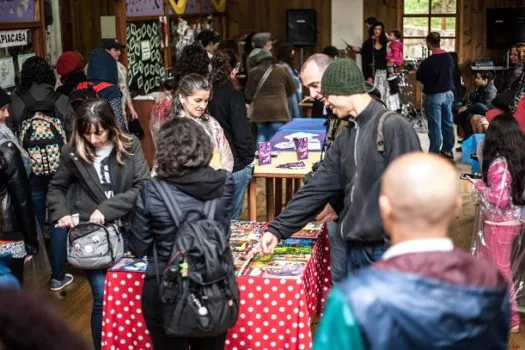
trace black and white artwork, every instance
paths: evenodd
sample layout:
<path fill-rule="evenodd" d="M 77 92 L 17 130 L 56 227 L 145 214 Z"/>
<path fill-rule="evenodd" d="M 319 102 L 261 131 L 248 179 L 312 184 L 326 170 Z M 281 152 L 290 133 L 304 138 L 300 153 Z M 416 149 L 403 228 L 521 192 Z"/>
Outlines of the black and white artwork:
<path fill-rule="evenodd" d="M 131 23 L 127 25 L 126 31 L 126 35 L 128 47 L 128 80 L 131 91 L 137 91 L 142 94 L 146 94 L 160 87 L 161 83 L 164 79 L 165 75 L 165 69 L 163 65 L 161 45 L 160 24 L 156 22 L 147 22 L 143 23 Z M 144 50 L 145 42 L 149 42 L 149 49 L 148 53 Z"/>

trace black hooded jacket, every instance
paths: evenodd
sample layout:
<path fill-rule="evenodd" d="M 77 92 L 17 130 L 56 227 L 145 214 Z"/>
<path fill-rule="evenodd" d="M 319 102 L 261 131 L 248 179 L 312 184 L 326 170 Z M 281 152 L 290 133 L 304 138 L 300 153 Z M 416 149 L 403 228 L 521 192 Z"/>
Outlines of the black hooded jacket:
<path fill-rule="evenodd" d="M 129 247 L 132 253 L 138 257 L 148 256 L 148 265 L 146 276 L 150 277 L 155 276 L 155 266 L 153 258 L 153 245 L 157 249 L 159 265 L 159 271 L 162 271 L 170 256 L 173 244 L 177 233 L 177 229 L 162 198 L 151 181 L 145 181 L 141 186 L 137 197 L 132 215 L 131 224 L 132 228 L 129 240 Z M 217 171 L 209 167 L 199 169 L 180 177 L 175 177 L 163 180 L 167 182 L 171 190 L 169 197 L 176 200 L 184 214 L 192 209 L 202 209 L 203 202 L 217 198 L 221 198 L 216 209 L 215 219 L 229 229 L 234 185 L 233 178 L 230 173 L 223 170 Z"/>

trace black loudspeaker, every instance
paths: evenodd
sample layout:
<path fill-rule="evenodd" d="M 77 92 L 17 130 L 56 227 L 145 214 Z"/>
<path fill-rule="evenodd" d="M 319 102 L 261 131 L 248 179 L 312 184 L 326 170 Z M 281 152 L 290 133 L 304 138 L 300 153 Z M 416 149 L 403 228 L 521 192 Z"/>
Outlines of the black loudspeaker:
<path fill-rule="evenodd" d="M 287 10 L 287 41 L 294 46 L 315 46 L 317 37 L 316 22 L 316 10 L 312 9 L 301 9 L 299 10 Z"/>
<path fill-rule="evenodd" d="M 486 9 L 487 47 L 489 49 L 507 49 L 514 44 L 522 42 L 525 42 L 525 7 L 521 7 L 517 8 L 492 8 Z"/>

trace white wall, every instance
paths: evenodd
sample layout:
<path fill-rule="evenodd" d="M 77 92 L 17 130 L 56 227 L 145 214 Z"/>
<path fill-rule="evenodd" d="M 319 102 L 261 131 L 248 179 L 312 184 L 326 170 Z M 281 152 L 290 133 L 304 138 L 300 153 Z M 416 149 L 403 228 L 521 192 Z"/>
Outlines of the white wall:
<path fill-rule="evenodd" d="M 351 45 L 359 46 L 360 47 L 363 41 L 364 16 L 363 13 L 363 0 L 332 0 L 332 35 L 331 44 L 340 49 L 344 49 L 346 44 L 340 39 L 343 39 Z M 360 58 L 358 55 L 357 60 L 358 64 L 360 64 Z"/>

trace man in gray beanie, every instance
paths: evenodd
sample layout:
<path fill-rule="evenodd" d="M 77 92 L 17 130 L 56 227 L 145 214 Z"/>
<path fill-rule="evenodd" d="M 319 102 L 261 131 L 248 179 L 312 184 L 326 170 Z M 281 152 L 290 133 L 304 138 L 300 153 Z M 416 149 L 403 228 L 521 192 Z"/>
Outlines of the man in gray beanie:
<path fill-rule="evenodd" d="M 332 61 L 324 73 L 321 82 L 321 93 L 325 104 L 338 118 L 350 120 L 350 127 L 336 138 L 326 155 L 320 168 L 304 187 L 299 190 L 280 215 L 270 223 L 267 231 L 261 239 L 262 252 L 266 254 L 272 253 L 279 240 L 286 239 L 313 220 L 326 203 L 340 192 L 344 192 L 344 204 L 339 216 L 339 232 L 346 242 L 348 273 L 380 259 L 387 246 L 387 238 L 382 225 L 378 204 L 380 179 L 387 166 L 396 158 L 403 154 L 421 150 L 419 138 L 410 123 L 401 116 L 387 109 L 369 95 L 362 72 L 353 60 L 345 59 Z"/>
<path fill-rule="evenodd" d="M 256 64 L 257 59 L 256 56 L 272 56 L 271 51 L 273 47 L 273 43 L 271 39 L 271 34 L 267 32 L 261 32 L 254 35 L 252 39 L 252 43 L 254 48 L 250 53 L 247 59 L 247 72 L 249 73 L 250 71 Z"/>

